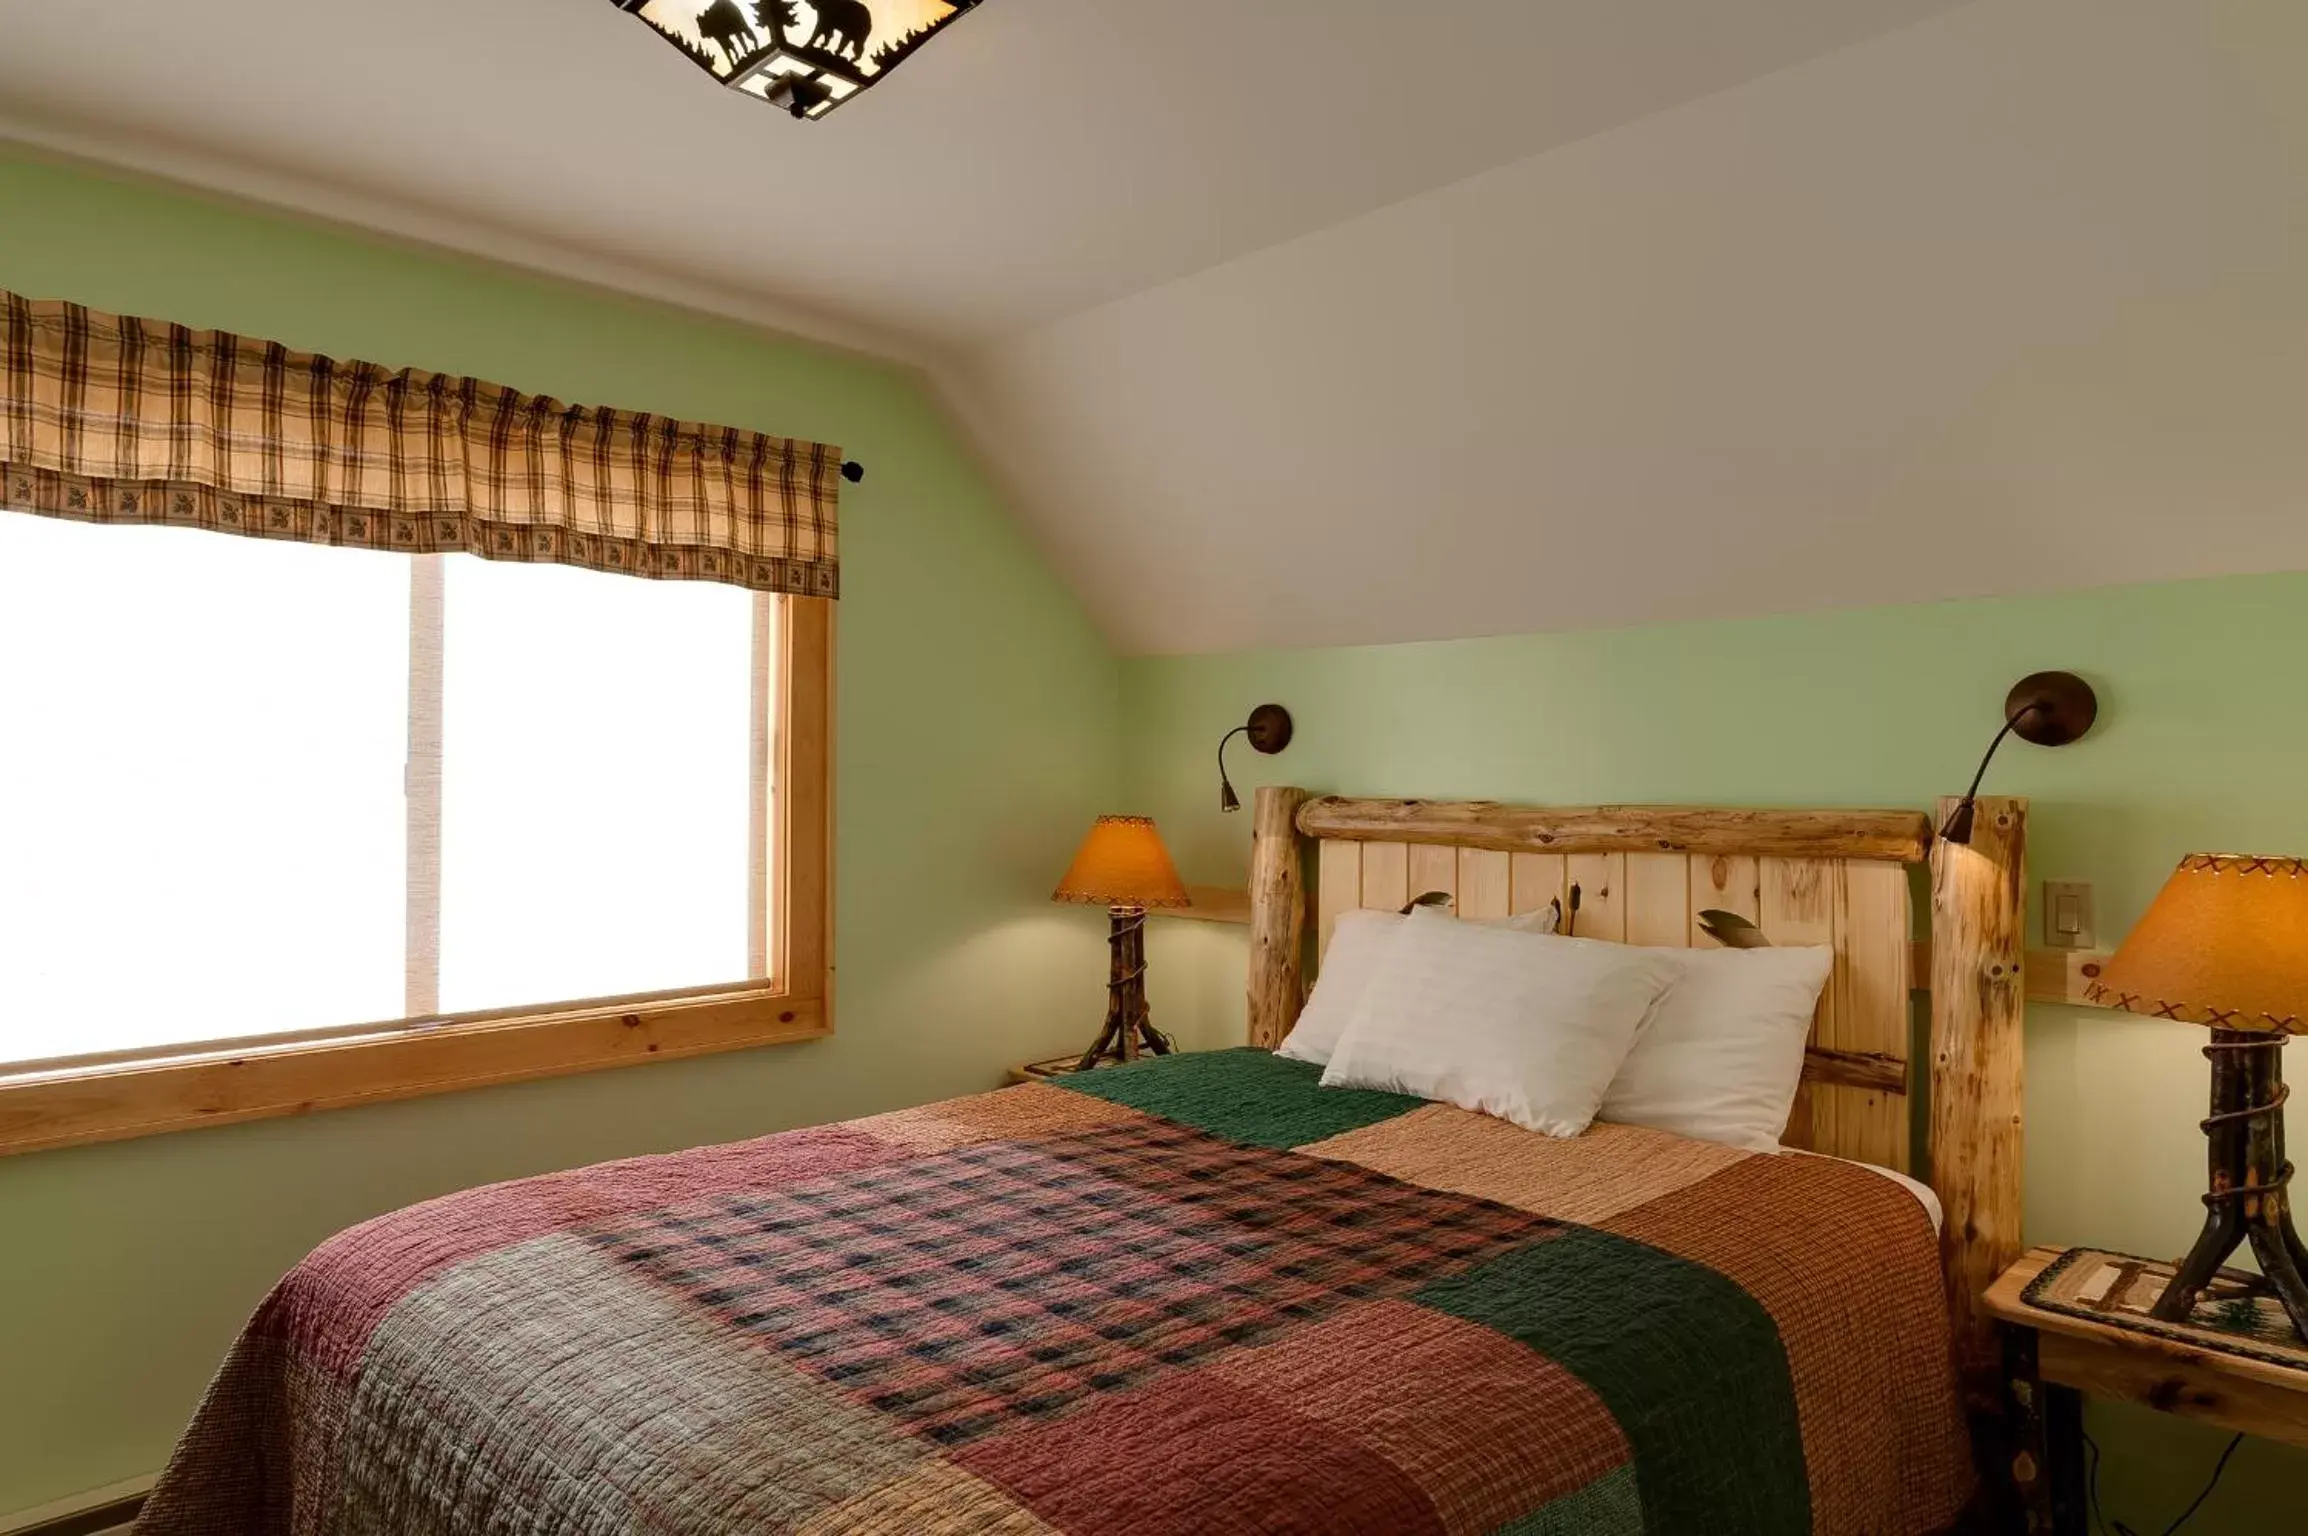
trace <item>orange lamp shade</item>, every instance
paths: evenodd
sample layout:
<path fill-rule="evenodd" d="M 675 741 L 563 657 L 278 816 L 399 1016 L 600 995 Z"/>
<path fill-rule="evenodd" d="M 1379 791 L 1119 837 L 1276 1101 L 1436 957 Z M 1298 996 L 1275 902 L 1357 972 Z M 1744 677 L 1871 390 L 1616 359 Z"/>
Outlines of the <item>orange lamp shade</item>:
<path fill-rule="evenodd" d="M 2227 1029 L 2308 1034 L 2308 864 L 2297 858 L 2196 854 L 2186 857 L 2087 994 L 2095 1003 L 2136 1013 Z"/>
<path fill-rule="evenodd" d="M 1053 900 L 1115 907 L 1182 908 L 1191 904 L 1188 893 L 1150 817 L 1108 815 L 1098 817 L 1053 895 Z"/>

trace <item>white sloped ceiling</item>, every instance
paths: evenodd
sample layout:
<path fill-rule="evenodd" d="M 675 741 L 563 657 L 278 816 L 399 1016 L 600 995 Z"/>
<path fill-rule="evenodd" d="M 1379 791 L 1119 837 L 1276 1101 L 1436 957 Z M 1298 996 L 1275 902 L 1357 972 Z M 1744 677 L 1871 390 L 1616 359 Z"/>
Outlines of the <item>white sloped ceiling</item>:
<path fill-rule="evenodd" d="M 293 0 L 44 0 L 0 8 L 0 137 L 878 352 L 926 370 L 1007 487 L 1020 516 L 1125 651 L 1209 651 L 1631 624 L 2308 565 L 2308 5 L 2298 0 L 1231 0 L 987 0 L 862 100 L 807 126 L 719 89 L 605 0 L 408 0 L 384 9 Z"/>
<path fill-rule="evenodd" d="M 2279 0 L 1997 0 L 1520 161 L 974 351 L 950 394 L 1054 556 L 1128 652 L 1167 652 L 1367 642 L 1671 621 L 2308 566 L 2308 7 Z"/>

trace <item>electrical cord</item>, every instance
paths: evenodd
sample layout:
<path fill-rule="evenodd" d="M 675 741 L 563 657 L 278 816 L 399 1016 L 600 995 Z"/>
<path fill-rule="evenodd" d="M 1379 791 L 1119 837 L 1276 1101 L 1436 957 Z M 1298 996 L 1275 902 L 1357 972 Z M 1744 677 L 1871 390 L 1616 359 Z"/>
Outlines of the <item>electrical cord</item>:
<path fill-rule="evenodd" d="M 2090 1519 L 2095 1529 L 2104 1532 L 2112 1529 L 2116 1536 L 2140 1536 L 2139 1532 L 2121 1519 L 2107 1520 L 2102 1513 L 2099 1491 L 2100 1448 L 2087 1432 L 2083 1437 L 2087 1453 L 2087 1489 Z M 2218 1459 L 2206 1484 L 2184 1511 L 2165 1527 L 2160 1536 L 2176 1536 L 2200 1510 L 2218 1486 L 2230 1461 L 2246 1437 L 2238 1432 L 2230 1440 Z"/>

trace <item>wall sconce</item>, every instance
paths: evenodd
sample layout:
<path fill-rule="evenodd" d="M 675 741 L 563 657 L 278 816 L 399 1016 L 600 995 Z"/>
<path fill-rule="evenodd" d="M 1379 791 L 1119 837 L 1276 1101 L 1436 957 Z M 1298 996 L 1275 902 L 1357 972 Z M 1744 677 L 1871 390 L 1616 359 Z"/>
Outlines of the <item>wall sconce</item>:
<path fill-rule="evenodd" d="M 2005 699 L 2005 722 L 1991 743 L 1967 792 L 1938 835 L 1948 843 L 1969 844 L 1972 835 L 1976 796 L 1987 768 L 2006 736 L 2015 734 L 2029 743 L 2053 748 L 2070 744 L 2087 734 L 2096 719 L 2097 704 L 2095 691 L 2080 676 L 2064 671 L 2047 671 L 2026 676 L 2013 686 Z"/>
<path fill-rule="evenodd" d="M 1261 754 L 1272 755 L 1283 751 L 1292 740 L 1294 726 L 1291 715 L 1283 706 L 1269 703 L 1260 705 L 1252 711 L 1246 723 L 1231 730 L 1222 739 L 1217 753 L 1221 779 L 1221 811 L 1228 813 L 1239 811 L 1241 803 L 1226 773 L 1224 753 L 1227 745 L 1236 735 L 1246 735 L 1252 747 Z"/>

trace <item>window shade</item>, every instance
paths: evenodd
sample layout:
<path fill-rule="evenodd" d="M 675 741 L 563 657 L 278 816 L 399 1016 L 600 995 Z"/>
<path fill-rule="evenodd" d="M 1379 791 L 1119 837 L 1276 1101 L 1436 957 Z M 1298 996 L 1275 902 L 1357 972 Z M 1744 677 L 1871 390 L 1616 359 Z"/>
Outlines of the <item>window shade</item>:
<path fill-rule="evenodd" d="M 562 564 L 643 577 L 717 581 L 758 591 L 838 597 L 837 507 L 841 452 L 832 446 L 533 396 L 474 379 L 336 360 L 234 335 L 0 293 L 0 484 L 12 507 L 85 522 L 179 525 L 265 538 L 415 554 L 460 551 L 496 560 Z"/>
<path fill-rule="evenodd" d="M 0 665 L 0 1067 L 224 1040 L 383 1028 L 398 1020 L 767 982 L 772 976 L 779 838 L 773 813 L 782 599 L 723 586 L 626 581 L 586 571 L 425 557 L 399 559 L 145 527 L 95 530 L 0 508 L 0 658 L 37 663 Z"/>
<path fill-rule="evenodd" d="M 0 708 L 0 1063 L 399 1018 L 403 1011 L 404 735 L 408 718 L 409 562 L 139 528 L 96 531 L 0 510 Z"/>

